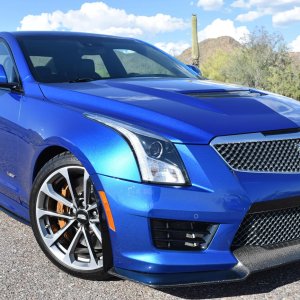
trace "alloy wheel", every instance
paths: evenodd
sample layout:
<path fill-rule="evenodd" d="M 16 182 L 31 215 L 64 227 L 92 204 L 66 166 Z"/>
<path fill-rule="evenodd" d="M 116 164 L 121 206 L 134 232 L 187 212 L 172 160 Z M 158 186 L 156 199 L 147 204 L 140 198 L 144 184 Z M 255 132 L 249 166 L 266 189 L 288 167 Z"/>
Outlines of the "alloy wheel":
<path fill-rule="evenodd" d="M 80 271 L 92 271 L 103 267 L 102 235 L 101 235 L 99 214 L 96 195 L 89 175 L 85 168 L 78 166 L 62 167 L 52 172 L 41 185 L 36 202 L 36 218 L 39 232 L 45 245 L 55 257 L 55 258 L 68 267 Z"/>

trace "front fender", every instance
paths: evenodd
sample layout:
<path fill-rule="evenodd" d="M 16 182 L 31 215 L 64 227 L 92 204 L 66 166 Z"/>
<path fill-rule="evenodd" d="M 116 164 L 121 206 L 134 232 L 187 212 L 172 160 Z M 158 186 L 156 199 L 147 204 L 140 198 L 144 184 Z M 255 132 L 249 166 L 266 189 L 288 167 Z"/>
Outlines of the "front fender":
<path fill-rule="evenodd" d="M 114 130 L 102 124 L 91 121 L 96 124 L 88 126 L 86 133 L 77 131 L 77 135 L 72 132 L 71 134 L 65 133 L 65 137 L 53 136 L 45 139 L 43 144 L 39 145 L 39 149 L 36 153 L 37 156 L 48 147 L 57 146 L 64 148 L 71 152 L 84 166 L 90 174 L 99 174 L 111 177 L 140 182 L 141 178 L 134 154 L 125 139 Z M 92 127 L 97 127 L 93 129 Z"/>
<path fill-rule="evenodd" d="M 21 188 L 25 193 L 24 198 L 27 200 L 31 190 L 32 178 L 36 161 L 42 152 L 49 147 L 57 146 L 65 148 L 77 157 L 85 167 L 90 175 L 96 174 L 100 174 L 111 177 L 123 179 L 131 181 L 140 182 L 141 180 L 139 169 L 134 155 L 126 140 L 118 133 L 109 127 L 84 117 L 83 112 L 64 106 L 49 102 L 45 100 L 37 98 L 28 98 L 24 97 L 23 100 L 20 121 L 21 140 L 19 165 L 23 167 L 20 171 Z M 31 115 L 34 110 L 36 115 Z M 24 176 L 24 170 L 26 170 L 26 176 Z"/>

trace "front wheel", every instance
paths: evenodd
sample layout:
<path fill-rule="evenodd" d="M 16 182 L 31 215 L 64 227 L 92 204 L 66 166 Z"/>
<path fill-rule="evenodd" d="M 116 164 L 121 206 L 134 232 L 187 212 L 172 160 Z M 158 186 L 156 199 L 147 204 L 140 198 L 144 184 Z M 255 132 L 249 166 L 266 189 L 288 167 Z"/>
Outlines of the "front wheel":
<path fill-rule="evenodd" d="M 39 245 L 48 258 L 56 265 L 63 270 L 75 276 L 87 279 L 100 280 L 108 279 L 109 275 L 103 271 L 103 244 L 101 230 L 101 223 L 96 194 L 88 172 L 74 156 L 67 152 L 54 158 L 45 165 L 38 174 L 34 182 L 33 189 L 31 194 L 30 211 L 31 223 L 33 231 Z"/>

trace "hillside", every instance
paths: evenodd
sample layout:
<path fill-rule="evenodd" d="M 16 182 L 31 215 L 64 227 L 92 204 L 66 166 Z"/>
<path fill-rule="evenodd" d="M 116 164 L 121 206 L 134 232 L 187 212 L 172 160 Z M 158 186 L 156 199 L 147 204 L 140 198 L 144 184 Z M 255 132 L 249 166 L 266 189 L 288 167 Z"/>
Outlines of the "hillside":
<path fill-rule="evenodd" d="M 230 37 L 227 36 L 223 36 L 223 37 L 207 39 L 199 43 L 200 57 L 200 64 L 204 63 L 208 60 L 213 56 L 215 52 L 220 50 L 226 52 L 231 52 L 240 47 L 241 47 L 241 44 L 234 39 Z M 187 48 L 183 53 L 176 57 L 180 60 L 186 64 L 190 64 L 192 63 L 191 52 L 191 48 Z"/>
<path fill-rule="evenodd" d="M 243 47 L 240 43 L 231 37 L 227 36 L 223 36 L 223 37 L 207 39 L 199 43 L 200 57 L 200 63 L 202 64 L 209 60 L 215 53 L 216 51 L 231 52 L 238 48 Z M 176 57 L 186 64 L 192 64 L 191 52 L 191 48 L 187 48 L 182 54 Z M 293 62 L 296 66 L 300 68 L 300 52 L 291 52 L 290 55 Z"/>

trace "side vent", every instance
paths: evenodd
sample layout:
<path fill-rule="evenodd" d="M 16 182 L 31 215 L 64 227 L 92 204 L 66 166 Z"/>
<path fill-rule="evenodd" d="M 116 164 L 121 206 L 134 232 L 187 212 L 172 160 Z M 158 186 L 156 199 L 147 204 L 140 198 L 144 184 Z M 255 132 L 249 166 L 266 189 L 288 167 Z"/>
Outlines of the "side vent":
<path fill-rule="evenodd" d="M 210 243 L 219 225 L 215 224 L 201 222 L 181 221 L 158 219 L 151 219 L 151 226 L 153 242 L 155 247 L 159 249 L 170 250 L 198 251 L 205 250 Z"/>

